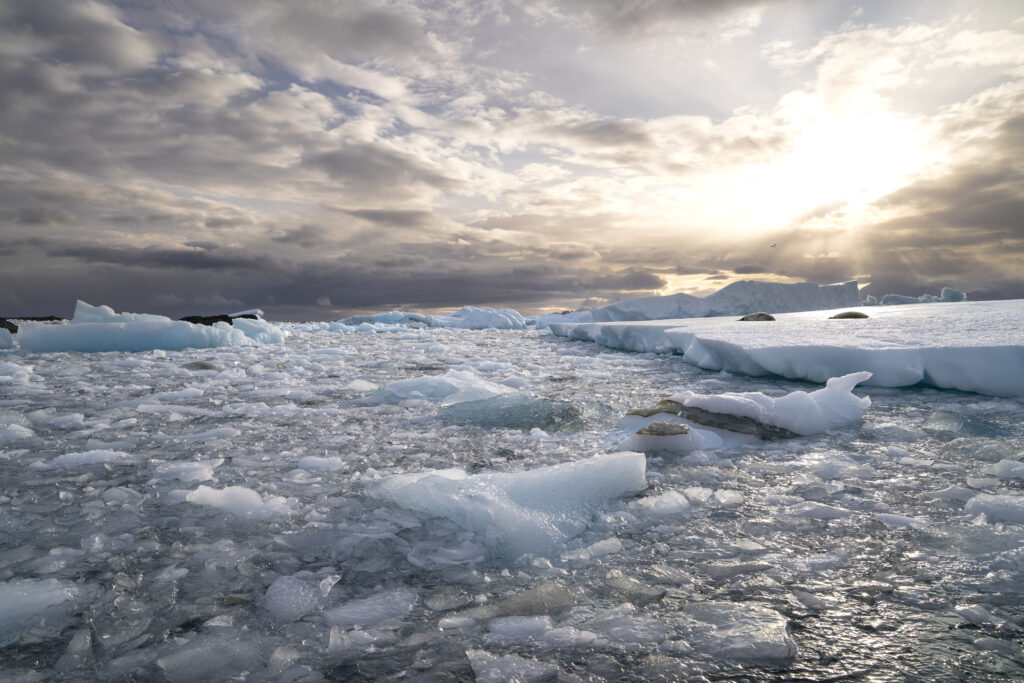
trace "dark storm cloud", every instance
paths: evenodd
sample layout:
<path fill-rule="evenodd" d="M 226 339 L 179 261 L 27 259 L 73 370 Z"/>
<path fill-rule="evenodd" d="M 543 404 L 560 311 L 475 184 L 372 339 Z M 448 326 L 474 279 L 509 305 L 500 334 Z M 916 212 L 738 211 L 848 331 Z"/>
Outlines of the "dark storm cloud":
<path fill-rule="evenodd" d="M 292 244 L 300 246 L 307 249 L 310 249 L 325 245 L 331 241 L 328 237 L 327 233 L 321 226 L 306 224 L 292 230 L 287 231 L 282 235 L 271 238 L 275 242 L 283 244 Z"/>
<path fill-rule="evenodd" d="M 115 72 L 133 71 L 149 65 L 156 56 L 151 44 L 138 31 L 122 22 L 116 9 L 102 3 L 77 0 L 37 0 L 32 2 L 7 2 L 0 4 L 0 19 L 23 35 L 49 42 L 47 56 L 60 61 L 98 67 Z"/>
<path fill-rule="evenodd" d="M 749 274 L 770 272 L 766 266 L 761 264 L 741 264 L 735 266 L 730 270 L 737 274 Z"/>
<path fill-rule="evenodd" d="M 200 248 L 186 249 L 170 249 L 96 246 L 88 245 L 50 246 L 46 251 L 48 256 L 72 258 L 88 263 L 101 263 L 125 266 L 180 269 L 241 269 L 262 271 L 286 271 L 292 269 L 286 263 L 264 254 L 255 254 L 241 249 L 228 249 L 208 250 Z"/>
<path fill-rule="evenodd" d="M 364 191 L 380 192 L 382 188 L 397 188 L 420 184 L 439 189 L 450 189 L 457 186 L 456 182 L 438 170 L 427 165 L 418 157 L 395 150 L 379 144 L 357 143 L 336 150 L 314 154 L 304 159 L 304 166 L 324 171 L 331 179 L 343 182 L 347 188 L 355 192 Z"/>
<path fill-rule="evenodd" d="M 656 30 L 661 31 L 670 30 L 675 22 L 701 19 L 742 9 L 765 5 L 767 0 L 572 0 L 570 5 L 580 9 L 604 32 L 616 36 L 621 35 L 630 36 L 647 33 Z"/>
<path fill-rule="evenodd" d="M 33 206 L 31 207 L 23 207 L 17 210 L 16 217 L 16 223 L 23 225 L 30 225 L 53 226 L 64 225 L 74 221 L 74 215 L 67 211 L 60 208 L 55 208 L 40 206 Z"/>
<path fill-rule="evenodd" d="M 405 228 L 424 227 L 430 224 L 434 218 L 434 214 L 428 211 L 418 210 L 378 209 L 360 209 L 343 211 L 348 215 L 382 226 L 389 226 Z"/>
<path fill-rule="evenodd" d="M 654 140 L 646 130 L 642 122 L 626 120 L 616 120 L 612 121 L 590 121 L 558 125 L 550 128 L 550 133 L 557 136 L 565 136 L 586 144 L 607 147 L 630 146 L 649 147 L 654 144 Z"/>

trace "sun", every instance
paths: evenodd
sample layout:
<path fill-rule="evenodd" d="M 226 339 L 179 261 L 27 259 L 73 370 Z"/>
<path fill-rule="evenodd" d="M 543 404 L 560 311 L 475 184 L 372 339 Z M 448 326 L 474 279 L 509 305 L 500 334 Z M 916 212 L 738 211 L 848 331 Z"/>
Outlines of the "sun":
<path fill-rule="evenodd" d="M 745 207 L 749 227 L 765 229 L 786 227 L 819 208 L 827 206 L 862 207 L 902 187 L 929 164 L 931 159 L 921 127 L 913 118 L 883 111 L 871 113 L 862 111 L 836 114 L 807 121 L 806 129 L 795 134 L 790 149 L 776 159 L 745 169 L 747 188 Z"/>

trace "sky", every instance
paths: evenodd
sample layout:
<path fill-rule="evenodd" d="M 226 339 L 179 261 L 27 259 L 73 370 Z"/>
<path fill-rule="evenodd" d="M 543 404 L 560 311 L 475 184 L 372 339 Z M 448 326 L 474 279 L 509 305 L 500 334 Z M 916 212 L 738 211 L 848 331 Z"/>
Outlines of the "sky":
<path fill-rule="evenodd" d="M 968 292 L 971 298 L 1024 298 L 1024 6 L 1017 1 L 611 0 L 35 0 L 0 0 L 0 315 L 70 315 L 76 299 L 129 311 L 184 315 L 260 307 L 277 320 L 315 320 L 396 308 L 432 312 L 468 304 L 515 308 L 528 313 L 589 307 L 631 297 L 684 292 L 703 296 L 735 280 L 859 282 L 865 293 L 937 294 L 944 285 Z"/>

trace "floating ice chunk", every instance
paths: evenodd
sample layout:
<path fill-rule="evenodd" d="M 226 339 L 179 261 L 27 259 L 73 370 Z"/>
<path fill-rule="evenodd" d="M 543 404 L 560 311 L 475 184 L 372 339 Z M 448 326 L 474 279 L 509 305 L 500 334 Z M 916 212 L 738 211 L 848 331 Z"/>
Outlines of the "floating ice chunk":
<path fill-rule="evenodd" d="M 585 460 L 516 473 L 487 473 L 470 476 L 459 470 L 445 470 L 393 476 L 382 481 L 371 490 L 374 494 L 407 509 L 427 515 L 445 517 L 482 536 L 489 549 L 499 557 L 514 558 L 526 553 L 550 556 L 562 552 L 566 540 L 582 532 L 595 511 L 608 502 L 625 494 L 643 490 L 646 486 L 645 474 L 646 458 L 640 453 L 621 452 L 596 456 Z"/>
<path fill-rule="evenodd" d="M 29 438 L 35 435 L 33 430 L 19 424 L 9 424 L 5 426 L 0 426 L 0 444 L 5 444 L 24 439 Z"/>
<path fill-rule="evenodd" d="M 704 602 L 686 606 L 683 610 L 686 616 L 686 641 L 696 650 L 716 659 L 731 663 L 754 664 L 773 667 L 782 666 L 792 661 L 797 654 L 797 645 L 788 632 L 788 621 L 776 611 L 748 603 L 743 604 Z"/>
<path fill-rule="evenodd" d="M 107 306 L 94 307 L 79 300 L 73 319 L 64 325 L 27 322 L 19 330 L 18 341 L 22 350 L 34 353 L 65 351 L 93 352 L 114 351 L 143 351 L 157 349 L 207 348 L 225 346 L 247 346 L 259 343 L 281 343 L 284 339 L 284 331 L 262 320 L 236 319 L 234 326 L 219 322 L 212 326 L 198 325 L 151 314 L 116 313 Z"/>
<path fill-rule="evenodd" d="M 1017 624 L 1010 619 L 1001 616 L 993 612 L 981 605 L 959 605 L 953 608 L 956 614 L 970 623 L 977 625 L 992 625 L 1017 630 Z"/>
<path fill-rule="evenodd" d="M 827 520 L 839 519 L 848 517 L 854 514 L 850 511 L 845 509 L 816 502 L 810 501 L 790 506 L 785 513 L 792 516 L 812 519 Z"/>
<path fill-rule="evenodd" d="M 609 555 L 621 552 L 623 548 L 621 541 L 614 537 L 597 542 L 587 547 L 561 554 L 561 560 L 564 562 L 586 562 Z"/>
<path fill-rule="evenodd" d="M 0 362 L 0 385 L 24 385 L 28 384 L 33 373 L 32 367 L 11 362 Z"/>
<path fill-rule="evenodd" d="M 343 389 L 341 390 L 365 393 L 366 392 L 375 391 L 379 389 L 379 385 L 370 381 L 362 379 L 356 379 L 351 381 L 341 388 Z"/>
<path fill-rule="evenodd" d="M 0 329 L 0 349 L 10 349 L 15 347 L 15 340 L 13 335 L 6 329 Z"/>
<path fill-rule="evenodd" d="M 653 515 L 664 516 L 677 515 L 688 511 L 691 507 L 689 500 L 683 495 L 676 491 L 669 491 L 660 495 L 642 498 L 632 503 L 631 508 L 643 510 Z"/>
<path fill-rule="evenodd" d="M 914 517 L 888 513 L 880 513 L 873 515 L 874 519 L 891 528 L 904 528 L 908 527 L 918 529 L 924 528 L 932 524 L 931 520 L 925 517 Z"/>
<path fill-rule="evenodd" d="M 418 601 L 418 594 L 410 588 L 401 587 L 381 592 L 366 598 L 350 601 L 323 612 L 324 619 L 332 626 L 373 626 L 389 620 L 402 618 L 412 611 Z"/>
<path fill-rule="evenodd" d="M 559 669 L 556 665 L 514 655 L 494 655 L 482 650 L 471 650 L 465 651 L 469 660 L 476 680 L 480 683 L 505 683 L 509 682 L 524 683 L 532 683 L 552 679 L 558 675 Z"/>
<path fill-rule="evenodd" d="M 238 637 L 227 635 L 198 635 L 190 641 L 157 659 L 157 663 L 166 678 L 173 683 L 196 683 L 202 681 L 228 680 L 237 677 L 240 672 L 251 672 L 257 669 L 261 669 L 266 658 L 258 643 L 249 637 Z"/>
<path fill-rule="evenodd" d="M 159 464 L 154 471 L 154 477 L 163 480 L 170 480 L 175 479 L 185 482 L 198 482 L 212 480 L 214 470 L 223 463 L 223 458 L 204 461 L 174 462 Z"/>
<path fill-rule="evenodd" d="M 862 430 L 880 440 L 888 441 L 907 442 L 921 440 L 927 438 L 927 434 L 922 430 L 912 426 L 898 424 L 890 422 L 875 424 L 865 424 Z"/>
<path fill-rule="evenodd" d="M 771 397 L 759 392 L 729 393 L 714 395 L 704 395 L 685 392 L 673 396 L 668 399 L 689 407 L 693 407 L 714 413 L 732 415 L 749 418 L 761 423 L 780 427 L 796 434 L 807 435 L 821 433 L 832 428 L 849 424 L 860 419 L 863 413 L 871 404 L 870 398 L 856 396 L 851 393 L 854 386 L 871 378 L 871 373 L 865 371 L 828 379 L 825 388 L 812 392 L 796 391 L 779 398 Z"/>
<path fill-rule="evenodd" d="M 460 309 L 451 313 L 426 317 L 426 323 L 432 327 L 471 329 L 477 330 L 486 329 L 496 329 L 519 330 L 525 329 L 527 323 L 518 312 L 511 309 L 497 309 L 486 307 L 465 306 Z"/>
<path fill-rule="evenodd" d="M 188 493 L 185 500 L 192 503 L 218 508 L 239 517 L 255 520 L 266 520 L 290 514 L 293 502 L 282 497 L 270 495 L 263 497 L 257 492 L 249 488 L 238 486 L 229 486 L 223 489 L 215 489 L 201 484 L 197 489 Z"/>
<path fill-rule="evenodd" d="M 980 514 L 984 514 L 990 521 L 1010 523 L 1015 524 L 1024 523 L 1024 496 L 983 494 L 979 494 L 968 500 L 965 506 L 965 512 L 972 516 Z"/>
<path fill-rule="evenodd" d="M 39 461 L 30 466 L 36 469 L 66 468 L 98 464 L 123 462 L 134 457 L 132 453 L 103 449 L 70 453 L 59 456 L 48 462 Z"/>
<path fill-rule="evenodd" d="M 318 472 L 330 472 L 337 471 L 345 467 L 345 463 L 343 459 L 339 457 L 305 456 L 298 461 L 298 467 L 309 471 Z"/>
<path fill-rule="evenodd" d="M 36 580 L 17 579 L 0 583 L 0 647 L 6 646 L 16 639 L 18 630 L 31 617 L 44 611 L 49 607 L 63 603 L 76 597 L 77 593 L 74 584 L 54 579 Z"/>
<path fill-rule="evenodd" d="M 391 402 L 415 398 L 437 402 L 447 405 L 468 401 L 474 401 L 512 392 L 511 388 L 491 382 L 467 371 L 450 370 L 443 375 L 421 377 L 390 383 L 366 399 L 369 402 Z"/>
<path fill-rule="evenodd" d="M 492 619 L 487 626 L 488 632 L 497 639 L 520 640 L 538 636 L 554 627 L 550 616 L 509 616 Z"/>
<path fill-rule="evenodd" d="M 482 400 L 464 401 L 447 406 L 439 412 L 439 417 L 447 421 L 462 424 L 472 424 L 484 427 L 527 430 L 538 428 L 547 431 L 567 432 L 578 431 L 583 427 L 582 413 L 578 407 L 572 403 L 536 397 L 520 392 L 497 395 Z"/>
<path fill-rule="evenodd" d="M 738 491 L 726 489 L 719 489 L 714 492 L 711 502 L 720 507 L 735 507 L 741 505 L 745 499 L 742 493 Z"/>
<path fill-rule="evenodd" d="M 356 629 L 348 630 L 340 626 L 333 626 L 329 632 L 328 653 L 333 656 L 354 657 L 365 651 L 372 651 L 379 645 L 393 642 L 397 640 L 397 635 L 393 630 L 385 629 Z"/>
<path fill-rule="evenodd" d="M 997 463 L 983 468 L 983 472 L 997 477 L 1000 479 L 1024 479 L 1024 462 L 1015 460 L 1003 459 Z"/>
<path fill-rule="evenodd" d="M 294 621 L 319 608 L 324 598 L 318 584 L 292 576 L 283 576 L 277 578 L 265 592 L 262 603 L 263 607 L 272 614 L 278 623 L 285 623 Z"/>

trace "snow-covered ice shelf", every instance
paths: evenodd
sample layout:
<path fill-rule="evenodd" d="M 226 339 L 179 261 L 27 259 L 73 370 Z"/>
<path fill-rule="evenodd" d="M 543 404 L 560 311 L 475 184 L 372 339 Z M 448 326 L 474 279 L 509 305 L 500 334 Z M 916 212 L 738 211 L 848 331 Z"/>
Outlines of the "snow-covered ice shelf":
<path fill-rule="evenodd" d="M 704 369 L 721 370 L 751 376 L 775 376 L 823 383 L 828 378 L 860 371 L 872 372 L 868 385 L 891 387 L 921 385 L 970 391 L 995 396 L 1024 396 L 1024 300 L 1002 301 L 875 307 L 778 314 L 775 321 L 761 322 L 738 321 L 734 318 L 706 318 L 604 323 L 551 323 L 551 332 L 569 339 L 591 341 L 607 347 L 632 351 L 681 354 L 684 360 Z M 860 319 L 830 320 L 830 316 L 843 310 L 859 310 L 871 317 Z"/>

